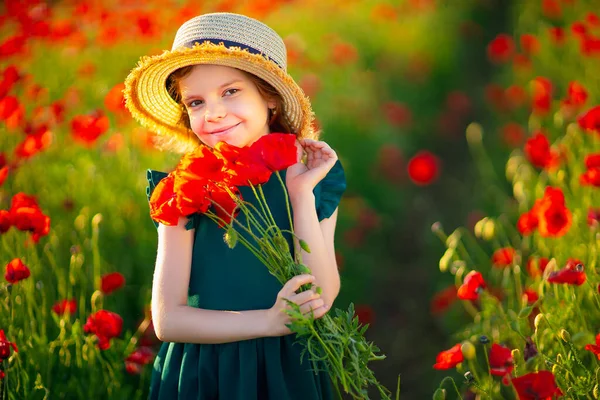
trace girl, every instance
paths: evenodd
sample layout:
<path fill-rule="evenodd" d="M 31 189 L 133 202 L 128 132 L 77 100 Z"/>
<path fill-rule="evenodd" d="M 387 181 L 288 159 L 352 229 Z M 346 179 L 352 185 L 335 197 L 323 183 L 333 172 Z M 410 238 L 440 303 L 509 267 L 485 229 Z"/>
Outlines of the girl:
<path fill-rule="evenodd" d="M 301 254 L 312 273 L 294 277 L 282 286 L 243 245 L 230 249 L 223 241 L 223 230 L 203 215 L 180 218 L 177 226 L 158 225 L 158 247 L 152 292 L 152 316 L 157 337 L 164 342 L 154 364 L 150 393 L 151 399 L 209 399 L 242 400 L 330 399 L 332 394 L 326 371 L 312 371 L 308 358 L 301 359 L 301 348 L 286 325 L 291 322 L 285 311 L 288 299 L 299 305 L 302 312 L 320 318 L 329 310 L 339 291 L 340 281 L 335 258 L 334 239 L 338 203 L 345 189 L 345 177 L 335 152 L 312 131 L 313 114 L 308 99 L 286 71 L 286 50 L 282 39 L 269 27 L 251 18 L 231 13 L 203 14 L 184 23 L 177 32 L 172 50 L 157 56 L 144 58 L 126 79 L 126 105 L 136 119 L 159 134 L 161 147 L 185 152 L 200 146 L 214 147 L 220 140 L 241 148 L 272 132 L 294 133 L 297 137 L 298 162 L 283 171 L 292 209 L 295 233 L 309 244 L 311 252 Z M 274 176 L 262 187 L 279 228 L 289 229 L 284 193 L 278 179 Z M 166 173 L 148 170 L 148 197 Z M 313 290 L 296 293 L 300 286 L 309 282 L 322 287 L 321 295 Z M 250 188 L 241 187 L 243 199 L 253 202 Z M 300 161 L 306 152 L 306 164 Z"/>

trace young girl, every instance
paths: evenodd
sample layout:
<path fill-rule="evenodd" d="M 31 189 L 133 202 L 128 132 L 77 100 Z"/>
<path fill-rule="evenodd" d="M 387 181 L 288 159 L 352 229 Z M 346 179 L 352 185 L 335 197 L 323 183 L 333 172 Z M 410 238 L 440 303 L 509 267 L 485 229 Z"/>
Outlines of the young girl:
<path fill-rule="evenodd" d="M 299 305 L 302 312 L 320 318 L 330 309 L 339 291 L 340 281 L 335 258 L 334 239 L 338 203 L 345 189 L 344 173 L 335 152 L 312 131 L 313 116 L 308 99 L 286 71 L 286 50 L 282 39 L 269 27 L 251 18 L 231 13 L 214 13 L 192 18 L 179 28 L 171 51 L 143 59 L 127 78 L 125 93 L 128 108 L 136 119 L 159 134 L 161 147 L 184 152 L 200 146 L 214 147 L 220 140 L 239 147 L 249 146 L 262 136 L 274 132 L 294 133 L 297 137 L 298 162 L 283 171 L 292 209 L 295 233 L 309 244 L 311 253 L 302 252 L 303 261 L 313 273 L 294 277 L 282 286 L 260 261 L 242 245 L 231 249 L 223 241 L 224 230 L 202 214 L 180 219 L 177 226 L 158 225 L 158 247 L 152 292 L 152 316 L 157 337 L 164 342 L 154 364 L 150 393 L 151 399 L 207 399 L 244 400 L 331 399 L 332 392 L 326 371 L 313 371 L 307 356 L 301 361 L 301 348 L 288 328 L 287 299 Z M 273 177 L 262 187 L 277 224 L 282 230 L 290 228 L 283 190 L 277 178 Z M 148 170 L 148 196 L 167 173 Z M 314 289 L 296 294 L 301 285 L 310 283 L 322 288 L 320 296 Z M 252 202 L 254 196 L 248 187 L 240 187 L 243 199 Z M 304 152 L 307 162 L 301 162 Z"/>

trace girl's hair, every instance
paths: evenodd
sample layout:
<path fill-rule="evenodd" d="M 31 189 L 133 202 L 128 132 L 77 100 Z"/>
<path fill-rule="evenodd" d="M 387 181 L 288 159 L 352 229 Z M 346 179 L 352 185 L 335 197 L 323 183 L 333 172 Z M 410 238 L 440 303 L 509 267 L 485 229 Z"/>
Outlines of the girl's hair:
<path fill-rule="evenodd" d="M 252 74 L 245 71 L 239 70 L 243 73 L 255 84 L 260 94 L 264 99 L 275 100 L 274 115 L 270 114 L 269 128 L 271 132 L 292 133 L 291 126 L 287 119 L 283 110 L 283 100 L 281 96 L 274 87 L 262 79 Z M 178 123 L 188 129 L 189 135 L 189 141 L 196 142 L 199 146 L 201 142 L 192 131 L 188 113 L 186 108 L 183 103 L 179 85 L 180 81 L 192 72 L 194 65 L 178 68 L 168 76 L 167 83 L 167 89 L 169 94 L 180 106 L 182 110 L 181 117 Z"/>

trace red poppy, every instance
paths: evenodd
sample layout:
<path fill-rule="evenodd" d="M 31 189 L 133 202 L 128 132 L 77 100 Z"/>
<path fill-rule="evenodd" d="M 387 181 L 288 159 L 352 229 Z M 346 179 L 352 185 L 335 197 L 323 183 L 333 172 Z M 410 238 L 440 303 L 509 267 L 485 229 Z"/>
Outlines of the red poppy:
<path fill-rule="evenodd" d="M 296 137 L 294 134 L 272 133 L 261 137 L 251 145 L 249 151 L 258 156 L 264 165 L 271 171 L 279 171 L 297 163 L 297 158 Z"/>
<path fill-rule="evenodd" d="M 523 54 L 515 54 L 513 58 L 513 66 L 514 70 L 518 73 L 522 71 L 525 72 L 531 69 L 532 65 L 531 61 L 529 57 Z"/>
<path fill-rule="evenodd" d="M 516 252 L 514 248 L 510 247 L 506 247 L 496 250 L 493 254 L 491 260 L 493 266 L 496 267 L 501 268 L 509 266 L 513 263 Z"/>
<path fill-rule="evenodd" d="M 588 12 L 585 19 L 587 23 L 591 26 L 596 27 L 600 27 L 600 17 L 592 12 Z"/>
<path fill-rule="evenodd" d="M 460 363 L 464 361 L 464 357 L 461 348 L 461 344 L 459 343 L 447 350 L 443 351 L 438 354 L 436 358 L 436 362 L 437 363 L 433 365 L 433 369 L 444 370 L 456 367 Z"/>
<path fill-rule="evenodd" d="M 177 167 L 176 171 L 175 190 L 178 190 L 177 185 L 180 177 L 182 181 L 191 180 L 223 182 L 226 178 L 226 174 L 224 170 L 224 161 L 218 157 L 206 146 L 200 146 L 194 151 L 186 154 L 180 161 Z"/>
<path fill-rule="evenodd" d="M 531 277 L 537 277 L 542 276 L 549 262 L 549 258 L 543 257 L 539 258 L 531 257 L 527 260 L 526 269 Z"/>
<path fill-rule="evenodd" d="M 585 130 L 590 131 L 594 131 L 600 134 L 600 104 L 590 109 L 578 118 L 577 121 L 580 127 Z"/>
<path fill-rule="evenodd" d="M 514 367 L 514 360 L 511 353 L 511 349 L 507 347 L 494 343 L 491 348 L 489 355 L 490 371 L 492 375 L 499 376 L 504 376 L 511 373 Z"/>
<path fill-rule="evenodd" d="M 268 181 L 272 175 L 272 171 L 261 160 L 261 156 L 258 151 L 258 147 L 251 151 L 249 147 L 244 148 L 240 148 L 228 144 L 224 142 L 220 142 L 216 145 L 217 155 L 223 158 L 225 162 L 224 170 L 227 174 L 223 180 L 232 185 L 237 186 L 259 185 Z"/>
<path fill-rule="evenodd" d="M 105 294 L 109 294 L 122 287 L 125 285 L 125 278 L 120 272 L 116 272 L 106 274 L 101 277 L 101 291 Z"/>
<path fill-rule="evenodd" d="M 522 145 L 525 137 L 526 133 L 525 129 L 519 124 L 514 122 L 509 122 L 501 128 L 501 134 L 503 142 L 508 146 L 513 148 Z"/>
<path fill-rule="evenodd" d="M 0 57 L 4 58 L 8 57 L 22 53 L 25 49 L 26 41 L 26 37 L 21 34 L 17 34 L 19 35 L 14 35 L 7 38 L 4 42 L 0 43 Z"/>
<path fill-rule="evenodd" d="M 23 141 L 17 145 L 14 151 L 17 158 L 26 159 L 49 147 L 53 138 L 52 131 L 45 126 L 41 126 L 32 133 L 27 135 Z"/>
<path fill-rule="evenodd" d="M 561 396 L 562 394 L 561 390 L 557 387 L 554 375 L 549 371 L 542 370 L 536 373 L 531 373 L 512 379 L 512 383 L 519 396 L 519 400 L 539 400 L 541 399 L 550 400 L 555 396 Z"/>
<path fill-rule="evenodd" d="M 600 168 L 592 168 L 590 169 L 589 169 L 584 173 L 580 176 L 580 184 L 583 186 L 589 186 L 600 187 Z"/>
<path fill-rule="evenodd" d="M 526 296 L 527 302 L 528 304 L 532 304 L 536 302 L 539 298 L 539 296 L 535 290 L 527 288 L 527 289 L 524 290 L 523 295 Z"/>
<path fill-rule="evenodd" d="M 585 350 L 591 351 L 600 361 L 600 334 L 598 334 L 595 339 L 595 345 L 593 344 L 588 344 L 585 346 Z"/>
<path fill-rule="evenodd" d="M 590 207 L 588 211 L 588 213 L 587 222 L 589 226 L 593 226 L 596 224 L 600 223 L 600 208 L 594 208 Z M 0 213 L 0 234 L 2 231 L 2 221 L 1 210 Z"/>
<path fill-rule="evenodd" d="M 542 11 L 543 15 L 549 18 L 554 19 L 559 19 L 562 15 L 562 11 L 561 6 L 558 0 L 542 0 Z"/>
<path fill-rule="evenodd" d="M 3 360 L 10 358 L 11 348 L 16 352 L 19 352 L 15 343 L 9 342 L 3 330 L 0 330 L 0 361 L 5 361 Z"/>
<path fill-rule="evenodd" d="M 7 165 L 3 166 L 0 166 L 0 186 L 2 186 L 6 180 L 8 176 L 9 169 Z"/>
<path fill-rule="evenodd" d="M 440 162 L 439 158 L 433 154 L 427 151 L 420 151 L 408 162 L 408 173 L 411 180 L 418 185 L 428 185 L 435 181 L 439 177 Z"/>
<path fill-rule="evenodd" d="M 550 109 L 552 98 L 553 84 L 546 78 L 542 77 L 538 77 L 533 80 L 531 84 L 532 92 L 532 108 L 534 113 L 540 115 L 544 115 L 548 113 Z"/>
<path fill-rule="evenodd" d="M 356 62 L 358 58 L 358 53 L 355 47 L 349 43 L 341 42 L 333 45 L 331 52 L 332 61 L 338 65 L 344 65 Z"/>
<path fill-rule="evenodd" d="M 510 61 L 515 51 L 515 47 L 513 39 L 510 35 L 504 34 L 499 34 L 487 45 L 487 51 L 488 57 L 492 62 L 497 63 L 504 63 Z"/>
<path fill-rule="evenodd" d="M 580 286 L 585 282 L 587 278 L 584 270 L 584 266 L 582 262 L 576 259 L 568 259 L 565 267 L 558 271 L 553 271 L 548 277 L 548 282 L 555 283 L 561 283 Z"/>
<path fill-rule="evenodd" d="M 394 126 L 402 127 L 406 126 L 410 124 L 412 120 L 412 113 L 410 109 L 407 105 L 403 103 L 390 101 L 383 104 L 382 109 L 387 121 Z"/>
<path fill-rule="evenodd" d="M 528 97 L 527 93 L 523 87 L 518 85 L 512 85 L 505 89 L 505 97 L 509 105 L 514 109 L 518 108 L 522 106 L 526 103 Z"/>
<path fill-rule="evenodd" d="M 2 78 L 0 81 L 0 98 L 6 97 L 13 87 L 15 83 L 16 83 L 21 79 L 21 75 L 19 73 L 17 69 L 14 65 L 10 65 L 2 72 Z"/>
<path fill-rule="evenodd" d="M 0 234 L 8 231 L 12 225 L 11 217 L 10 213 L 6 210 L 0 210 Z"/>
<path fill-rule="evenodd" d="M 98 345 L 101 350 L 105 350 L 110 348 L 110 339 L 119 336 L 121 333 L 123 321 L 119 315 L 105 310 L 100 310 L 89 316 L 85 325 L 84 326 L 84 332 L 95 334 L 98 339 Z"/>
<path fill-rule="evenodd" d="M 527 54 L 533 55 L 538 53 L 540 49 L 540 43 L 536 36 L 529 34 L 523 34 L 520 38 L 520 42 L 522 50 Z"/>
<path fill-rule="evenodd" d="M 109 127 L 109 119 L 99 110 L 93 113 L 85 115 L 76 115 L 71 122 L 71 132 L 74 139 L 79 142 L 87 146 L 90 146 L 94 144 L 100 135 L 107 131 Z"/>
<path fill-rule="evenodd" d="M 358 319 L 359 323 L 363 325 L 369 324 L 370 326 L 374 322 L 375 316 L 374 311 L 371 306 L 363 304 L 358 304 L 355 309 L 355 314 Z"/>
<path fill-rule="evenodd" d="M 485 95 L 486 101 L 492 105 L 496 110 L 501 111 L 505 111 L 509 109 L 509 104 L 505 90 L 505 89 L 498 85 L 493 83 L 490 83 L 485 88 Z"/>
<path fill-rule="evenodd" d="M 470 271 L 465 277 L 462 284 L 459 288 L 457 294 L 458 298 L 464 300 L 476 300 L 479 296 L 480 292 L 487 287 L 487 286 L 482 276 L 482 274 L 476 271 Z"/>
<path fill-rule="evenodd" d="M 310 98 L 314 98 L 320 91 L 322 85 L 321 80 L 318 75 L 312 73 L 308 73 L 304 75 L 301 78 L 298 83 L 306 95 Z"/>
<path fill-rule="evenodd" d="M 181 215 L 176 206 L 176 196 L 173 189 L 174 183 L 174 176 L 171 174 L 161 180 L 156 186 L 149 201 L 150 215 L 153 220 L 168 226 L 176 226 Z"/>
<path fill-rule="evenodd" d="M 10 283 L 14 284 L 29 277 L 30 275 L 30 271 L 28 267 L 19 259 L 15 258 L 6 265 L 6 269 L 5 278 Z"/>
<path fill-rule="evenodd" d="M 44 215 L 33 196 L 28 196 L 21 192 L 13 196 L 11 203 L 11 207 L 9 210 L 11 222 L 13 226 L 22 231 L 31 231 L 34 242 L 38 242 L 40 237 L 48 234 L 50 230 L 50 219 L 48 216 Z"/>
<path fill-rule="evenodd" d="M 565 206 L 564 196 L 560 188 L 547 187 L 543 198 L 536 200 L 532 209 L 521 216 L 517 224 L 519 231 L 524 235 L 530 234 L 537 228 L 542 237 L 559 237 L 567 233 L 572 223 L 572 214 Z"/>
<path fill-rule="evenodd" d="M 148 347 L 142 346 L 137 349 L 128 356 L 125 360 L 126 371 L 131 374 L 140 374 L 142 366 L 149 364 L 153 361 L 155 354 L 153 350 Z"/>
<path fill-rule="evenodd" d="M 232 220 L 236 217 L 239 212 L 239 209 L 234 199 L 224 187 L 215 186 L 210 192 L 210 198 L 216 203 L 212 206 L 215 213 L 221 220 L 218 225 L 222 227 L 230 224 Z M 241 198 L 241 194 L 237 187 L 229 187 L 229 191 L 236 197 Z"/>
<path fill-rule="evenodd" d="M 575 21 L 571 26 L 570 28 L 573 35 L 580 39 L 584 39 L 587 35 L 587 29 L 585 25 L 580 21 Z"/>
<path fill-rule="evenodd" d="M 52 307 L 52 311 L 58 315 L 62 315 L 68 312 L 69 314 L 73 314 L 76 310 L 77 308 L 77 304 L 75 299 L 74 298 L 72 299 L 64 299 L 60 301 L 57 301 Z"/>
<path fill-rule="evenodd" d="M 548 31 L 550 38 L 554 44 L 559 45 L 563 44 L 565 40 L 565 33 L 563 28 L 559 27 L 549 27 Z"/>
<path fill-rule="evenodd" d="M 125 87 L 124 83 L 118 83 L 108 92 L 104 100 L 104 104 L 107 109 L 112 112 L 120 115 L 123 114 L 129 115 L 125 106 L 125 102 L 123 92 L 124 87 Z"/>
<path fill-rule="evenodd" d="M 582 107 L 586 102 L 588 97 L 588 93 L 584 86 L 576 81 L 569 82 L 569 85 L 567 94 L 567 98 L 562 102 L 563 106 L 575 109 Z"/>
<path fill-rule="evenodd" d="M 450 286 L 435 294 L 431 302 L 431 314 L 438 315 L 444 312 L 455 302 L 458 297 L 457 292 L 455 285 L 450 285 Z"/>
<path fill-rule="evenodd" d="M 580 183 L 584 186 L 588 185 L 598 187 L 600 187 L 600 152 L 595 154 L 590 154 L 585 157 L 584 161 L 587 169 L 585 173 L 580 176 Z"/>
<path fill-rule="evenodd" d="M 20 104 L 18 100 L 15 96 L 7 96 L 0 99 L 0 121 L 5 121 L 15 113 L 18 109 Z"/>

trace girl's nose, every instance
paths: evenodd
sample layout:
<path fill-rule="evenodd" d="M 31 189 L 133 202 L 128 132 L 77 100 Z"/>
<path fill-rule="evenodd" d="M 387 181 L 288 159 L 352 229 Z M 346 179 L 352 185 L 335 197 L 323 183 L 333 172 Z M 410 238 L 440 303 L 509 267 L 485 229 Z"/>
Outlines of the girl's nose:
<path fill-rule="evenodd" d="M 205 121 L 208 122 L 212 122 L 217 121 L 223 119 L 226 115 L 226 108 L 220 103 L 214 103 L 211 105 L 206 107 L 205 116 Z"/>

